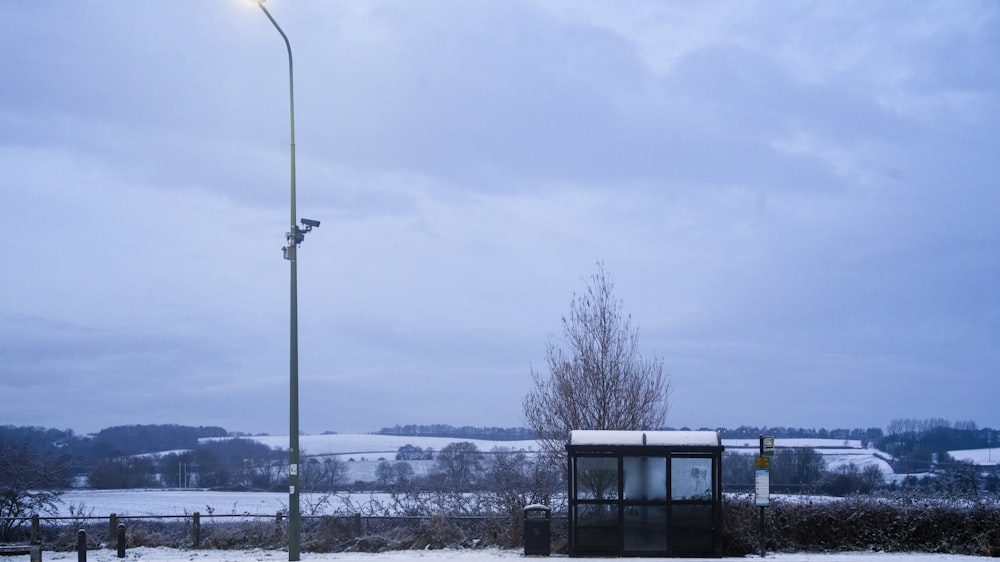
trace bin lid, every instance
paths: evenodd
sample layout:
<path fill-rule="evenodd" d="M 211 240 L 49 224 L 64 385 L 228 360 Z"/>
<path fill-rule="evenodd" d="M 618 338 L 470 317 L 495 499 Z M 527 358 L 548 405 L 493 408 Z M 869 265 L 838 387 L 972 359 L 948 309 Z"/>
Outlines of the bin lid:
<path fill-rule="evenodd" d="M 552 509 L 551 508 L 542 504 L 531 504 L 524 507 L 524 511 L 538 511 L 542 510 L 549 511 Z"/>

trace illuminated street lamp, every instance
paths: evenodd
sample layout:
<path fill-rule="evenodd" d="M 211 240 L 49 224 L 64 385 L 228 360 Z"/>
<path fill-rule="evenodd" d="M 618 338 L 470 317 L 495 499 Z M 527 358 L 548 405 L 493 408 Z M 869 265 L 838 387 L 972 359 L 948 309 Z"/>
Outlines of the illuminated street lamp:
<path fill-rule="evenodd" d="M 297 286 L 297 249 L 307 232 L 320 225 L 319 221 L 308 219 L 301 219 L 301 229 L 296 223 L 296 191 L 294 113 L 294 92 L 292 52 L 288 38 L 263 4 L 265 0 L 254 0 L 277 30 L 284 41 L 288 54 L 290 117 L 290 172 L 290 226 L 286 236 L 288 243 L 283 249 L 284 258 L 290 261 L 290 404 L 289 449 L 288 559 L 293 562 L 300 560 L 300 533 L 301 527 L 300 504 L 300 474 L 301 470 L 299 440 L 298 383 Z"/>

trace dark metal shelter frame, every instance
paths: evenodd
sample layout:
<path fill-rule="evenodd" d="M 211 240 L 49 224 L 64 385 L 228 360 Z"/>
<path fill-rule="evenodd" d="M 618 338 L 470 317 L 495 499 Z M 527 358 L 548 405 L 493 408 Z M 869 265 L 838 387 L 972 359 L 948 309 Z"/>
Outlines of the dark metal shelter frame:
<path fill-rule="evenodd" d="M 569 556 L 608 555 L 631 556 L 721 556 L 722 500 L 721 463 L 723 447 L 716 431 L 579 431 L 573 431 L 567 445 L 569 477 Z"/>

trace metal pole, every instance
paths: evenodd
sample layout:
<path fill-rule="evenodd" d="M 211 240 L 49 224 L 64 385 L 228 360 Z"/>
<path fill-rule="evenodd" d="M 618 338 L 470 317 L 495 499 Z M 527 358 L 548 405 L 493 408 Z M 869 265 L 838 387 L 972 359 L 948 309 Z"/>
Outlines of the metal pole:
<path fill-rule="evenodd" d="M 292 562 L 300 560 L 300 530 L 301 524 L 300 513 L 299 458 L 298 366 L 297 303 L 297 260 L 298 230 L 296 224 L 296 189 L 295 156 L 293 59 L 289 40 L 278 24 L 261 2 L 258 5 L 280 34 L 285 43 L 288 54 L 290 117 L 290 225 L 286 255 L 290 262 L 290 361 L 289 365 L 290 389 L 289 460 L 289 484 L 288 559 Z"/>
<path fill-rule="evenodd" d="M 760 512 L 759 545 L 761 559 L 766 556 L 765 525 L 765 507 L 762 506 L 759 508 Z M 762 458 L 764 455 L 764 441 L 765 437 L 761 434 L 760 439 L 759 454 Z"/>

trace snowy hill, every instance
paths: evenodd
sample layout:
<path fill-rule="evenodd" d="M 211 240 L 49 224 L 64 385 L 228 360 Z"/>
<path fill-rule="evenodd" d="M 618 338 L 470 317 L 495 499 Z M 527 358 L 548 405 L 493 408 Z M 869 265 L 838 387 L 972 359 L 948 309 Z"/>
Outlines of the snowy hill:
<path fill-rule="evenodd" d="M 887 480 L 893 478 L 894 472 L 887 460 L 888 456 L 876 449 L 863 447 L 860 441 L 854 440 L 806 438 L 779 438 L 775 440 L 775 449 L 790 448 L 811 448 L 821 455 L 826 463 L 827 470 L 834 471 L 849 464 L 853 464 L 862 469 L 871 466 L 877 466 Z M 724 439 L 723 444 L 728 452 L 734 452 L 757 455 L 759 449 L 759 441 L 755 439 Z"/>
<path fill-rule="evenodd" d="M 406 444 L 425 449 L 429 448 L 437 452 L 450 444 L 458 442 L 472 442 L 481 452 L 487 452 L 496 447 L 501 447 L 530 452 L 537 452 L 539 448 L 536 441 L 502 441 L 482 440 L 442 437 L 400 436 L 369 434 L 328 434 L 324 435 L 303 435 L 298 439 L 303 456 L 334 456 L 347 462 L 350 458 L 370 460 L 393 460 L 398 449 Z M 282 436 L 256 436 L 247 438 L 275 448 L 287 449 L 289 445 L 288 435 Z"/>
<path fill-rule="evenodd" d="M 407 444 L 437 452 L 452 443 L 466 441 L 474 443 L 481 452 L 487 453 L 495 447 L 503 447 L 536 454 L 540 449 L 536 441 L 498 441 L 440 437 L 398 436 L 371 434 L 300 435 L 300 446 L 304 456 L 332 456 L 349 463 L 349 479 L 354 480 L 370 480 L 378 463 L 383 460 L 393 461 L 399 448 Z M 852 463 L 861 468 L 876 465 L 888 479 L 893 473 L 885 454 L 873 448 L 864 448 L 860 441 L 837 439 L 779 439 L 775 441 L 777 449 L 808 447 L 814 449 L 823 456 L 829 471 Z M 727 453 L 756 454 L 760 443 L 755 439 L 723 439 Z M 284 449 L 288 447 L 288 436 L 259 436 L 249 438 L 269 446 Z M 409 461 L 418 474 L 424 474 L 430 467 L 432 461 Z"/>
<path fill-rule="evenodd" d="M 394 462 L 396 454 L 400 447 L 407 445 L 432 450 L 437 453 L 450 444 L 460 442 L 472 442 L 482 453 L 488 453 L 493 449 L 499 447 L 532 453 L 539 451 L 537 441 L 499 441 L 441 437 L 380 435 L 376 434 L 327 434 L 299 436 L 302 457 L 333 457 L 345 462 L 347 482 L 370 482 L 376 480 L 376 469 L 382 461 Z M 289 445 L 288 435 L 278 436 L 256 436 L 248 438 L 274 448 L 287 449 Z M 432 469 L 434 460 L 407 460 L 416 476 L 426 476 Z M 211 441 L 217 438 L 209 438 L 201 441 Z"/>
<path fill-rule="evenodd" d="M 992 466 L 1000 464 L 1000 449 L 989 448 L 987 449 L 982 449 L 960 450 L 948 451 L 949 455 L 958 461 L 967 461 L 979 466 Z"/>

